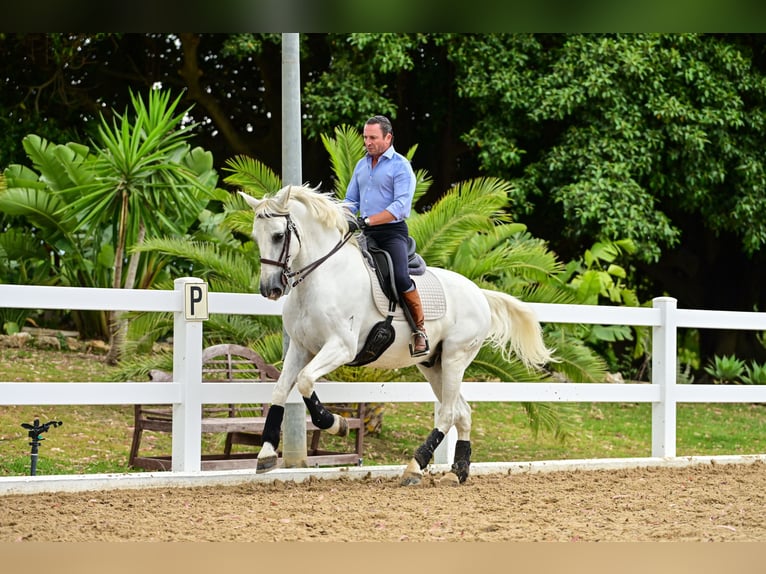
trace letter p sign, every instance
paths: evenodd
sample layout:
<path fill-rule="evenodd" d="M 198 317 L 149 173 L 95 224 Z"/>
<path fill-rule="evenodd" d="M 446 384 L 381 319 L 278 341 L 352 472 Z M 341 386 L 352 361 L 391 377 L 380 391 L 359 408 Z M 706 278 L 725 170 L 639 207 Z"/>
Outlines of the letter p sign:
<path fill-rule="evenodd" d="M 197 320 L 201 321 L 208 319 L 208 287 L 207 283 L 185 283 L 185 318 L 192 321 Z"/>

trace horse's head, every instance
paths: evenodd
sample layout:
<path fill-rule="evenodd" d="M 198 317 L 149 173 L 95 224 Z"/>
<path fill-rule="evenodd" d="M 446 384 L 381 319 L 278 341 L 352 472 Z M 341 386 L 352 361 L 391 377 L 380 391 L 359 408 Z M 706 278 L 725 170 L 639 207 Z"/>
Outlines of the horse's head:
<path fill-rule="evenodd" d="M 287 283 L 286 275 L 290 264 L 300 246 L 300 238 L 288 207 L 290 187 L 288 186 L 272 197 L 257 199 L 241 191 L 239 193 L 253 209 L 255 214 L 252 237 L 258 246 L 261 257 L 260 290 L 261 295 L 273 300 L 278 299 L 284 294 Z"/>
<path fill-rule="evenodd" d="M 239 193 L 254 210 L 255 214 L 252 237 L 258 246 L 261 258 L 260 292 L 263 296 L 273 300 L 280 298 L 285 292 L 290 277 L 296 274 L 289 268 L 297 258 L 302 245 L 304 235 L 312 235 L 312 244 L 318 243 L 318 235 L 321 228 L 337 229 L 343 233 L 349 229 L 337 203 L 307 187 L 287 186 L 273 196 L 256 199 L 241 191 Z"/>

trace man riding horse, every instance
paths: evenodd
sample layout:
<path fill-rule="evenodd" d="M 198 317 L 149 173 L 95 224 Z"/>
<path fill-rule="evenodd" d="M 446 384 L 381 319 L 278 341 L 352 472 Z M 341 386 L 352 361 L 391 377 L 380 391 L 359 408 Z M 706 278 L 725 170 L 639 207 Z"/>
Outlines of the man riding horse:
<path fill-rule="evenodd" d="M 345 203 L 352 214 L 360 213 L 357 224 L 364 233 L 376 243 L 378 247 L 388 252 L 391 258 L 396 289 L 410 311 L 415 327 L 411 349 L 412 356 L 426 355 L 430 349 L 424 325 L 424 314 L 420 297 L 415 284 L 411 278 L 408 269 L 408 247 L 409 233 L 406 220 L 410 213 L 416 185 L 416 177 L 408 159 L 394 150 L 393 143 L 393 132 L 390 120 L 383 115 L 376 115 L 367 120 L 363 129 L 364 142 L 367 153 L 356 165 L 347 189 Z"/>

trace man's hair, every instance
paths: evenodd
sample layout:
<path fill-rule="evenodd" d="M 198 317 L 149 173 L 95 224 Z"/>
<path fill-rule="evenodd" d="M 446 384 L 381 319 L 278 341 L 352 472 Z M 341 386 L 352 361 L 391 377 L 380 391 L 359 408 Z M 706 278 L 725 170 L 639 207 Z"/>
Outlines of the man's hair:
<path fill-rule="evenodd" d="M 388 134 L 393 134 L 393 130 L 392 125 L 390 121 L 386 116 L 380 115 L 376 115 L 366 120 L 366 125 L 371 125 L 376 124 L 380 125 L 383 135 L 384 136 Z"/>

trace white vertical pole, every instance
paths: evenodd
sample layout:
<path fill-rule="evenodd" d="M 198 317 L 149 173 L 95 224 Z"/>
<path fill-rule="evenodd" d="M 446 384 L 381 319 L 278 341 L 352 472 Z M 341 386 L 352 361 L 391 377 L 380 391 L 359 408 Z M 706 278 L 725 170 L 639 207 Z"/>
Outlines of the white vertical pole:
<path fill-rule="evenodd" d="M 652 384 L 660 385 L 660 402 L 652 404 L 652 457 L 676 457 L 676 387 L 677 365 L 677 320 L 676 315 L 677 303 L 676 299 L 668 297 L 658 297 L 653 300 L 653 307 L 660 309 L 662 318 L 660 327 L 653 327 L 652 352 Z"/>
<path fill-rule="evenodd" d="M 282 33 L 282 179 L 284 185 L 302 185 L 301 123 L 300 96 L 300 54 L 298 33 Z M 288 398 L 285 408 L 285 417 L 283 425 L 283 463 L 286 468 L 307 467 L 306 408 L 300 397 L 297 402 Z M 287 333 L 283 332 L 286 350 L 289 343 Z"/>
<path fill-rule="evenodd" d="M 434 453 L 433 462 L 436 464 L 450 464 L 453 462 L 457 438 L 457 429 L 453 426 L 448 432 L 439 446 L 435 449 Z M 440 407 L 440 402 L 435 401 L 434 406 L 434 420 L 436 424 L 438 412 Z"/>
<path fill-rule="evenodd" d="M 173 381 L 182 383 L 181 402 L 173 404 L 172 439 L 172 471 L 197 472 L 201 470 L 201 451 L 202 341 L 203 323 L 199 320 L 188 320 L 186 314 L 186 284 L 203 284 L 202 279 L 187 277 L 174 280 L 174 286 L 180 302 L 174 314 L 173 359 Z"/>

